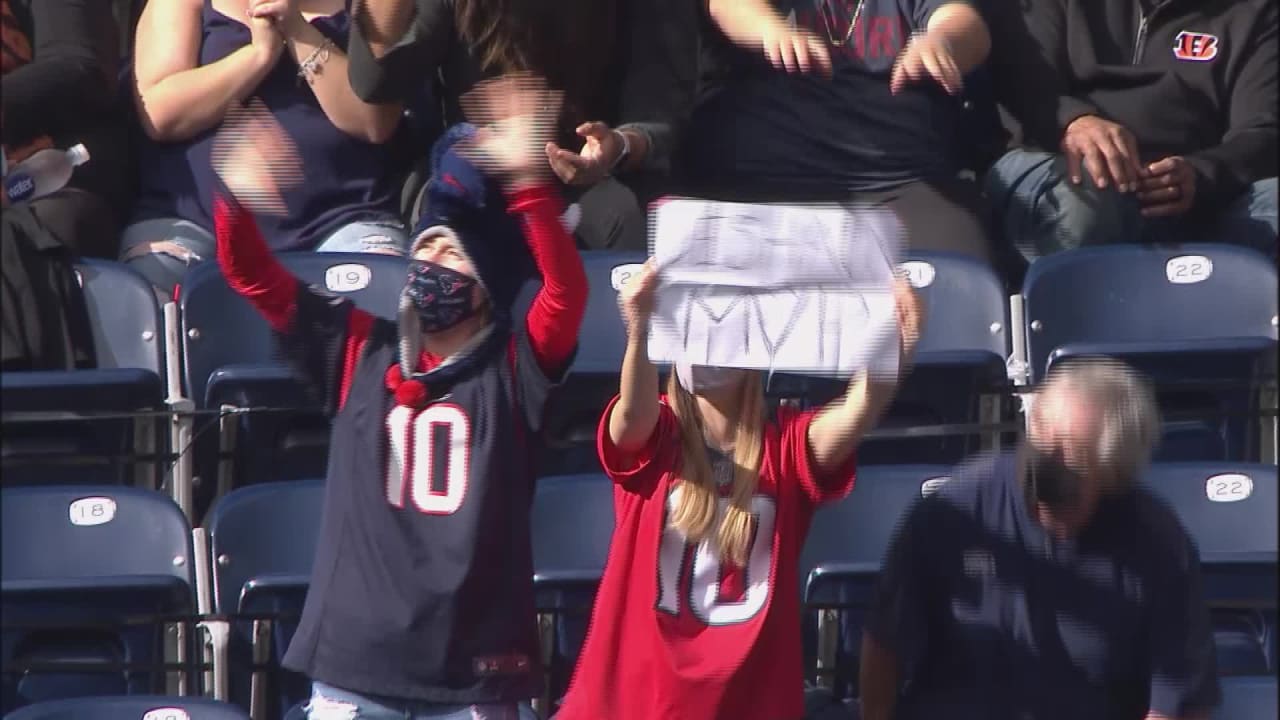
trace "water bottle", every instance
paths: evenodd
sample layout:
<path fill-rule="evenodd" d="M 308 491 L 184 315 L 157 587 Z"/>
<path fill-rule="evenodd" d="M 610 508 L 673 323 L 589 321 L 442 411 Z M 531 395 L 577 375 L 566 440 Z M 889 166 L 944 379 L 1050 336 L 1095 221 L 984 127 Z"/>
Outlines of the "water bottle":
<path fill-rule="evenodd" d="M 4 191 L 9 203 L 18 203 L 27 202 L 54 192 L 65 186 L 71 178 L 75 167 L 83 164 L 89 160 L 89 153 L 83 145 L 78 144 L 66 150 L 45 149 L 35 153 L 20 164 L 14 166 L 11 172 L 4 177 Z"/>

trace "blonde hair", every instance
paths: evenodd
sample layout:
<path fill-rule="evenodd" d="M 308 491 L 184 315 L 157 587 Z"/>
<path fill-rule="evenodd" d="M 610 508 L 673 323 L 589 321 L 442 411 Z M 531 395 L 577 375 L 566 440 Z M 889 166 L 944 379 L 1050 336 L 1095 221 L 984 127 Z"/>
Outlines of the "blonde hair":
<path fill-rule="evenodd" d="M 722 556 L 740 566 L 745 565 L 755 529 L 755 522 L 751 507 L 758 483 L 764 431 L 764 394 L 760 372 L 751 372 L 743 382 L 733 449 L 734 476 L 727 509 L 714 531 L 714 543 Z M 676 487 L 680 488 L 669 521 L 671 526 L 679 530 L 694 544 L 712 536 L 712 527 L 718 515 L 719 493 L 707 454 L 702 418 L 694 397 L 676 380 L 676 373 L 672 372 L 668 380 L 668 395 L 678 422 L 682 451 Z"/>

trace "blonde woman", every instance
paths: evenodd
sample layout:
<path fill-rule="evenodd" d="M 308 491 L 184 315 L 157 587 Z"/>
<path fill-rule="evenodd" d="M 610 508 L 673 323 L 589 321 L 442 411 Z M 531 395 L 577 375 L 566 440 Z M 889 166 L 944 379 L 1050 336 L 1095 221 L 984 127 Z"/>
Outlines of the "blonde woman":
<path fill-rule="evenodd" d="M 896 378 L 855 378 L 842 399 L 811 413 L 784 408 L 767 415 L 761 372 L 698 366 L 678 366 L 661 394 L 657 368 L 647 359 L 647 329 L 657 277 L 650 263 L 623 291 L 622 303 L 630 331 L 619 395 L 606 411 L 599 430 L 600 458 L 615 485 L 616 528 L 583 653 L 558 720 L 650 720 L 791 720 L 804 716 L 797 564 L 812 513 L 821 503 L 842 498 L 853 488 L 855 447 L 895 392 Z M 908 285 L 895 289 L 904 362 L 911 355 L 920 327 L 920 308 Z"/>

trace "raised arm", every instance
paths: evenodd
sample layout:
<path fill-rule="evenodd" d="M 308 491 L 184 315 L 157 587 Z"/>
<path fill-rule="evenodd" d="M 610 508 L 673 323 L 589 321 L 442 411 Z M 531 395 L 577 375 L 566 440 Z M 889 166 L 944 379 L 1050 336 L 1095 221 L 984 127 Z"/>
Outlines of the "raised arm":
<path fill-rule="evenodd" d="M 333 125 L 347 134 L 370 143 L 382 143 L 390 139 L 400 124 L 401 106 L 397 104 L 378 105 L 366 103 L 356 95 L 349 80 L 347 50 L 337 46 L 303 17 L 295 0 L 258 0 L 251 10 L 254 17 L 268 18 L 275 22 L 302 76 L 309 84 L 322 110 Z"/>
<path fill-rule="evenodd" d="M 348 301 L 302 285 L 275 257 L 254 221 L 253 212 L 278 213 L 285 209 L 278 192 L 284 186 L 301 181 L 297 156 L 290 140 L 264 107 L 252 106 L 231 116 L 220 131 L 213 146 L 213 167 L 229 191 L 215 198 L 214 219 L 218 261 L 229 287 L 252 303 L 272 327 L 291 366 L 328 412 L 335 412 L 344 402 L 355 366 L 375 325 L 372 317 Z"/>
<path fill-rule="evenodd" d="M 647 352 L 649 323 L 652 312 L 658 277 L 651 260 L 621 288 L 619 301 L 627 329 L 628 339 L 621 370 L 619 398 L 608 419 L 609 439 L 621 453 L 635 453 L 645 447 L 657 427 L 660 415 L 658 370 L 649 359 Z"/>
<path fill-rule="evenodd" d="M 143 131 L 154 140 L 172 142 L 186 140 L 221 123 L 230 108 L 247 100 L 277 62 L 284 47 L 283 40 L 272 22 L 266 19 L 250 19 L 251 42 L 216 62 L 200 66 L 202 0 L 153 0 L 145 5 L 136 31 L 134 69 L 134 97 Z"/>
<path fill-rule="evenodd" d="M 525 317 L 530 344 L 540 367 L 548 377 L 557 377 L 563 373 L 576 345 L 586 306 L 588 291 L 587 279 L 580 254 L 560 219 L 564 204 L 558 190 L 550 184 L 540 184 L 509 192 L 509 211 L 520 217 L 528 245 L 542 280 L 542 285 Z"/>
<path fill-rule="evenodd" d="M 809 426 L 808 444 L 812 459 L 820 470 L 828 471 L 838 469 L 848 460 L 863 436 L 877 421 L 892 399 L 897 387 L 897 378 L 883 379 L 864 374 L 852 381 L 843 397 L 833 401 L 820 411 Z M 894 296 L 896 301 L 900 342 L 900 367 L 905 370 L 913 353 L 922 325 L 922 311 L 918 298 L 907 282 L 899 280 L 895 285 Z"/>
<path fill-rule="evenodd" d="M 453 3 L 442 0 L 356 0 L 353 9 L 353 20 L 347 51 L 350 57 L 349 82 L 355 94 L 366 102 L 399 106 L 417 85 L 425 84 L 442 62 L 449 44 L 457 39 L 453 14 Z"/>

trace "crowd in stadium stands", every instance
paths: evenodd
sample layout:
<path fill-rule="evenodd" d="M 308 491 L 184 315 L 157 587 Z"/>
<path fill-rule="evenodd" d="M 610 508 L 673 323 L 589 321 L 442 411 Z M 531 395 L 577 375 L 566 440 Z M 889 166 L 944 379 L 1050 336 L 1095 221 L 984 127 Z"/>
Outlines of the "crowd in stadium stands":
<path fill-rule="evenodd" d="M 132 0 L 0 0 L 3 4 L 3 142 L 9 170 L 40 149 L 85 144 L 91 156 L 66 187 L 20 208 L 71 255 L 121 260 L 169 297 L 195 264 L 221 260 L 235 290 L 251 297 L 278 332 L 314 333 L 294 354 L 319 366 L 332 411 L 353 391 L 421 410 L 409 383 L 448 376 L 454 352 L 487 341 L 489 316 L 463 314 L 474 332 L 422 368 L 394 357 L 419 355 L 363 312 L 303 289 L 270 258 L 286 251 L 382 253 L 438 261 L 457 237 L 443 208 L 450 190 L 425 182 L 442 161 L 429 151 L 447 128 L 493 114 L 493 79 L 529 72 L 563 95 L 537 167 L 576 209 L 566 215 L 579 251 L 646 249 L 648 206 L 664 194 L 751 201 L 860 203 L 888 208 L 902 221 L 909 250 L 955 252 L 989 263 L 1014 287 L 1031 261 L 1092 243 L 1233 242 L 1276 257 L 1280 16 L 1275 0 L 1022 0 L 415 0 Z M 889 720 L 905 657 L 918 671 L 898 717 L 960 717 L 955 708 L 1034 708 L 1035 717 L 1089 717 L 1102 706 L 1115 718 L 1191 719 L 1218 701 L 1212 642 L 1185 531 L 1146 499 L 1100 505 L 1109 488 L 1084 483 L 1066 461 L 1102 442 L 1094 432 L 1119 413 L 1133 457 L 1096 459 L 1114 482 L 1138 475 L 1156 438 L 1154 398 L 1124 367 L 1102 364 L 1047 389 L 1030 420 L 1031 446 L 966 470 L 936 500 L 917 504 L 890 552 L 862 651 L 865 718 Z M 357 620 L 369 604 L 404 594 L 407 608 L 432 589 L 401 581 L 421 568 L 405 557 L 383 593 L 363 572 L 386 561 L 373 542 L 360 562 L 336 560 L 356 544 L 345 528 L 379 525 L 387 494 L 329 505 L 329 576 L 320 573 L 288 666 L 318 680 L 356 678 L 355 691 L 444 702 L 444 694 L 423 694 L 408 659 L 464 622 L 444 614 L 395 639 Z M 506 415 L 503 382 L 526 387 L 536 408 L 564 367 L 587 299 L 583 269 L 548 250 L 571 242 L 551 215 L 561 202 L 512 161 L 503 188 L 547 283 L 511 356 L 494 354 L 467 401 Z M 693 378 L 673 378 L 659 409 L 656 369 L 629 356 L 621 399 L 601 427 L 605 469 L 624 487 L 671 481 L 658 460 L 706 443 L 680 427 L 695 406 Z M 846 466 L 874 411 L 864 416 L 829 410 L 761 439 L 768 468 L 753 470 L 750 491 L 784 471 L 806 483 L 797 506 L 791 554 L 798 557 L 812 506 L 849 491 L 821 484 Z M 800 653 L 796 637 L 773 645 L 752 635 L 740 657 L 702 659 L 742 685 L 689 683 L 667 695 L 632 681 L 633 709 L 655 696 L 680 713 L 702 701 L 707 713 L 794 713 L 800 692 L 767 698 L 742 692 Z M 1037 617 L 1043 598 L 983 596 L 972 601 L 974 622 L 959 629 L 921 622 L 998 560 L 958 554 L 976 527 L 1025 544 L 1012 552 L 1029 589 L 1068 593 L 1084 617 Z M 577 676 L 563 716 L 590 718 L 604 698 L 622 697 L 611 671 L 635 680 L 620 646 L 658 641 L 621 621 L 588 638 L 595 668 Z M 1084 552 L 1103 557 L 1107 583 L 1121 566 L 1140 568 L 1148 600 L 1107 604 L 1062 581 L 1057 568 Z M 421 272 L 421 294 L 479 282 L 498 314 L 513 304 L 519 283 L 499 283 L 504 259 L 471 249 L 463 266 Z M 528 496 L 489 500 L 512 505 L 500 532 L 473 549 L 499 586 L 524 568 Z M 962 666 L 983 652 L 1009 659 L 1015 643 L 972 634 L 983 623 L 1014 635 L 1056 622 L 1066 648 L 1047 648 L 1040 668 Z M 340 416 L 338 429 L 361 443 L 330 470 L 358 478 L 386 440 L 383 426 L 360 415 Z M 281 212 L 242 213 L 252 200 L 251 141 L 267 155 L 297 158 L 296 167 L 273 169 Z M 624 572 L 654 573 L 613 553 L 602 591 L 620 615 L 641 615 Z M 497 478 L 529 470 L 504 452 L 525 429 L 523 415 L 506 423 L 478 462 Z M 700 540 L 715 513 L 712 473 L 734 477 L 729 425 L 706 468 Z M 487 702 L 487 691 L 526 699 L 531 689 L 498 687 L 502 669 L 470 669 L 479 689 L 457 702 Z M 618 525 L 668 513 L 668 496 L 647 490 Z M 522 641 L 524 672 L 537 649 L 529 628 L 506 617 L 483 620 Z M 743 574 L 752 569 L 748 520 L 736 539 L 721 537 Z M 241 112 L 268 114 L 283 134 L 252 134 Z M 1015 462 L 1045 484 L 1020 497 Z M 1079 518 L 1052 515 L 1060 505 L 1090 508 Z M 1169 629 L 1157 642 L 1142 633 L 1149 623 Z M 674 673 L 651 683 L 666 688 L 688 680 Z M 667 525 L 658 525 L 650 543 L 661 552 Z M 476 88 L 489 88 L 486 108 L 475 107 Z M 673 526 L 698 526 L 689 509 Z"/>

